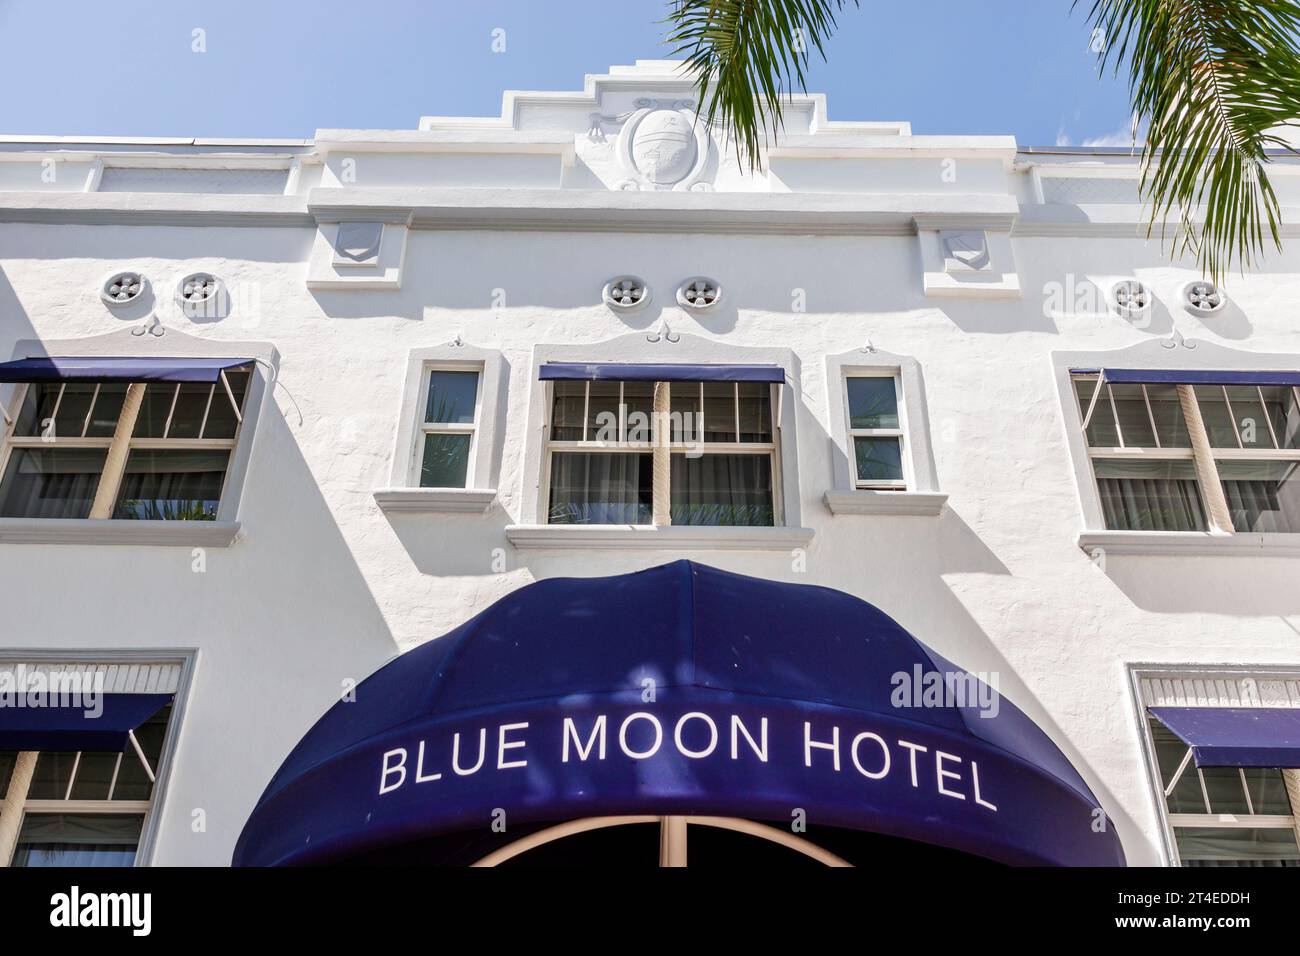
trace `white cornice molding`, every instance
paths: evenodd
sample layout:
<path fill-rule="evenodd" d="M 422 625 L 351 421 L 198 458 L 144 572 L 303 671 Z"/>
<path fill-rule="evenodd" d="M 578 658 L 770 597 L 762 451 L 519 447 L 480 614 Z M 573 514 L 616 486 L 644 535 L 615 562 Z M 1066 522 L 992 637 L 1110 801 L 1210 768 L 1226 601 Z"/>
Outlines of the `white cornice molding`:
<path fill-rule="evenodd" d="M 947 493 L 896 491 L 848 490 L 827 490 L 823 496 L 824 504 L 835 515 L 917 516 L 934 517 L 941 513 L 948 499 Z"/>
<path fill-rule="evenodd" d="M 302 196 L 119 192 L 56 192 L 0 192 L 0 221 L 45 224 L 215 226 L 267 226 L 312 227 L 316 222 L 307 212 Z"/>
<path fill-rule="evenodd" d="M 812 529 L 799 527 L 671 526 L 663 527 L 620 525 L 511 525 L 505 528 L 506 537 L 517 549 L 572 550 L 662 550 L 675 552 L 690 551 L 787 551 L 808 546 L 814 534 Z"/>
<path fill-rule="evenodd" d="M 1300 557 L 1300 534 L 1254 533 L 1214 534 L 1203 532 L 1090 531 L 1079 534 L 1078 546 L 1091 555 L 1117 556 L 1234 557 L 1252 556 L 1261 557 Z"/>
<path fill-rule="evenodd" d="M 409 514 L 432 513 L 487 513 L 496 501 L 497 489 L 416 488 L 383 488 L 373 491 L 374 500 L 386 514 L 397 513 Z"/>

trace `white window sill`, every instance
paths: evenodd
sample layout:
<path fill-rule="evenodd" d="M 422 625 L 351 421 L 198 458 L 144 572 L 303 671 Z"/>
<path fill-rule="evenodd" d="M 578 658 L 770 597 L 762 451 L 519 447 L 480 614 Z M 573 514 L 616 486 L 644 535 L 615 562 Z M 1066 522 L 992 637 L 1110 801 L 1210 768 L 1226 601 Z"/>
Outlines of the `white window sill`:
<path fill-rule="evenodd" d="M 596 549 L 698 551 L 727 550 L 784 551 L 807 546 L 813 537 L 812 529 L 797 527 L 738 527 L 595 525 L 510 525 L 504 530 L 508 539 L 518 549 Z"/>
<path fill-rule="evenodd" d="M 1174 556 L 1300 556 L 1300 534 L 1262 533 L 1213 534 L 1206 532 L 1175 532 L 1111 531 L 1082 532 L 1078 539 L 1079 546 L 1088 553 L 1099 551 L 1107 555 Z"/>
<path fill-rule="evenodd" d="M 492 507 L 497 495 L 496 489 L 424 488 L 385 488 L 374 491 L 374 500 L 385 513 L 485 513 Z"/>
<path fill-rule="evenodd" d="M 227 521 L 67 519 L 0 518 L 0 544 L 142 545 L 182 547 L 230 547 L 235 541 L 240 529 L 239 522 Z"/>
<path fill-rule="evenodd" d="M 949 496 L 944 493 L 924 492 L 856 490 L 828 490 L 824 495 L 824 503 L 833 514 L 900 515 L 913 516 L 937 516 L 942 510 Z"/>

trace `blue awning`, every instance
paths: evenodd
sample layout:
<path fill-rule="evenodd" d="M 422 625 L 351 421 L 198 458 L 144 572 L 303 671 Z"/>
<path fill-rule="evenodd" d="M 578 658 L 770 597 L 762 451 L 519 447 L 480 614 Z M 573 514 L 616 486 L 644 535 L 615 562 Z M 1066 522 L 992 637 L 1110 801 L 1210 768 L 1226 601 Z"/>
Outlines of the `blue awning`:
<path fill-rule="evenodd" d="M 579 380 L 686 381 L 783 383 L 785 379 L 783 367 L 771 365 L 715 365 L 604 363 L 583 363 L 549 362 L 540 366 L 539 380 Z"/>
<path fill-rule="evenodd" d="M 1274 370 L 1201 370 L 1093 368 L 1089 369 L 1070 369 L 1073 374 L 1103 374 L 1105 381 L 1115 384 L 1186 384 L 1284 386 L 1300 386 L 1300 371 Z"/>
<path fill-rule="evenodd" d="M 94 697 L 88 695 L 80 702 L 85 706 L 48 706 L 59 701 L 54 691 L 47 694 L 0 694 L 5 704 L 0 707 L 0 750 L 101 751 L 116 752 L 126 748 L 129 732 L 139 727 L 171 701 L 173 694 L 102 693 Z"/>
<path fill-rule="evenodd" d="M 1013 704 L 921 644 L 882 611 L 851 595 L 827 588 L 773 582 L 680 561 L 641 572 L 605 578 L 550 578 L 516 590 L 449 634 L 401 655 L 359 684 L 355 699 L 332 706 L 291 752 L 255 806 L 234 851 L 237 866 L 374 862 L 418 843 L 423 856 L 426 843 L 482 846 L 493 807 L 508 808 L 510 832 L 582 818 L 633 814 L 721 816 L 787 822 L 796 806 L 818 825 L 890 835 L 1018 864 L 1122 865 L 1125 857 L 1113 827 L 1094 829 L 1098 800 L 1050 738 Z M 924 694 L 936 682 L 969 689 L 963 699 L 934 700 Z"/>
<path fill-rule="evenodd" d="M 1300 768 L 1300 708 L 1262 708 L 1154 707 L 1148 711 L 1192 749 L 1195 763 L 1197 767 L 1241 767 Z"/>
<path fill-rule="evenodd" d="M 0 364 L 0 383 L 27 383 L 81 381 L 112 382 L 165 382 L 214 384 L 220 381 L 221 373 L 254 362 L 252 358 L 199 358 L 61 357 L 24 358 Z"/>

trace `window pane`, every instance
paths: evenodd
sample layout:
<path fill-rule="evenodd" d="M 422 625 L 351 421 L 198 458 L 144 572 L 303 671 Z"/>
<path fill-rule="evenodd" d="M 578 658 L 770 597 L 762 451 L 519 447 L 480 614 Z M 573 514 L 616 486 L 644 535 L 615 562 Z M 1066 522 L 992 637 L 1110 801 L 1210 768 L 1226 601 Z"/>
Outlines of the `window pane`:
<path fill-rule="evenodd" d="M 904 477 L 901 456 L 901 440 L 896 438 L 873 438 L 855 437 L 854 443 L 857 479 L 862 482 L 879 481 L 902 481 Z"/>
<path fill-rule="evenodd" d="M 70 382 L 65 385 L 56 416 L 53 429 L 50 433 L 53 437 L 80 437 L 87 425 L 87 419 L 95 393 L 94 383 L 78 382 Z"/>
<path fill-rule="evenodd" d="M 620 383 L 616 381 L 591 381 L 590 386 L 590 397 L 588 419 L 588 428 L 585 438 L 592 441 L 618 441 L 618 436 Z"/>
<path fill-rule="evenodd" d="M 134 747 L 127 741 L 113 794 L 114 801 L 131 800 L 149 800 L 154 786 L 146 774 Z M 135 735 L 154 773 L 158 773 L 167 724 L 171 710 L 170 704 L 135 731 Z"/>
<path fill-rule="evenodd" d="M 1300 866 L 1300 853 L 1293 828 L 1248 829 L 1244 828 L 1180 828 L 1175 833 L 1180 857 L 1184 866 Z"/>
<path fill-rule="evenodd" d="M 739 389 L 740 442 L 765 443 L 772 441 L 772 424 L 771 391 L 768 383 L 741 382 Z"/>
<path fill-rule="evenodd" d="M 30 438 L 40 436 L 48 426 L 52 418 L 61 388 L 59 383 L 46 384 L 34 383 L 27 386 L 22 406 L 17 414 L 13 434 Z"/>
<path fill-rule="evenodd" d="M 1272 420 L 1280 447 L 1293 449 L 1300 448 L 1300 408 L 1296 403 L 1296 389 L 1286 386 L 1272 386 L 1261 388 L 1268 412 Z"/>
<path fill-rule="evenodd" d="M 121 754 L 112 752 L 82 752 L 74 781 L 71 795 L 71 799 L 104 800 L 109 799 L 109 790 L 113 777 L 113 773 Z"/>
<path fill-rule="evenodd" d="M 773 526 L 774 520 L 770 455 L 765 454 L 749 455 L 706 454 L 694 458 L 678 454 L 671 458 L 671 517 L 673 525 L 718 525 Z"/>
<path fill-rule="evenodd" d="M 65 799 L 73 768 L 77 756 L 76 752 L 41 751 L 38 756 L 28 796 L 29 799 Z"/>
<path fill-rule="evenodd" d="M 1235 530 L 1259 532 L 1300 532 L 1300 461 L 1243 461 L 1231 460 L 1216 462 Z"/>
<path fill-rule="evenodd" d="M 1161 446 L 1165 448 L 1190 448 L 1190 438 L 1176 385 L 1147 385 L 1146 389 Z"/>
<path fill-rule="evenodd" d="M 1199 531 L 1206 529 L 1206 522 L 1192 463 L 1188 461 L 1127 461 L 1102 459 L 1094 462 L 1096 476 L 1107 528 L 1113 530 Z"/>
<path fill-rule="evenodd" d="M 143 815 L 100 814 L 28 814 L 24 817 L 11 865 L 18 867 L 124 867 L 133 865 L 143 823 Z"/>
<path fill-rule="evenodd" d="M 701 390 L 701 382 L 671 382 L 670 387 L 671 397 L 670 414 L 671 438 L 672 442 L 699 442 L 702 423 Z"/>
<path fill-rule="evenodd" d="M 551 439 L 555 441 L 583 441 L 583 420 L 586 382 L 556 381 L 553 386 L 554 398 L 551 419 Z"/>
<path fill-rule="evenodd" d="M 99 391 L 92 410 L 91 420 L 86 433 L 86 437 L 112 437 L 115 432 L 128 386 L 124 383 L 102 383 L 99 387 Z"/>
<path fill-rule="evenodd" d="M 623 439 L 633 442 L 648 442 L 652 441 L 651 420 L 653 409 L 653 398 L 654 382 L 628 381 L 623 383 L 623 399 L 625 411 L 625 426 L 627 431 Z"/>
<path fill-rule="evenodd" d="M 704 431 L 703 440 L 707 442 L 735 442 L 737 438 L 737 414 L 736 383 L 726 382 L 705 382 L 704 387 Z"/>
<path fill-rule="evenodd" d="M 0 751 L 0 799 L 6 793 L 15 763 L 18 755 L 18 751 Z"/>
<path fill-rule="evenodd" d="M 1244 771 L 1255 814 L 1291 815 L 1292 811 L 1281 772 L 1277 769 L 1259 768 L 1245 768 Z"/>
<path fill-rule="evenodd" d="M 178 386 L 174 383 L 158 382 L 150 382 L 146 386 L 133 433 L 133 437 L 163 438 L 166 424 Z"/>
<path fill-rule="evenodd" d="M 549 522 L 559 524 L 650 524 L 652 517 L 652 455 L 644 453 L 631 454 L 625 453 L 595 454 L 565 452 L 552 455 Z"/>
<path fill-rule="evenodd" d="M 119 519 L 152 520 L 215 520 L 229 456 L 228 451 L 186 450 L 137 450 L 130 451 L 113 517 Z"/>
<path fill-rule="evenodd" d="M 871 377 L 852 377 L 847 380 L 847 389 L 851 428 L 899 428 L 899 422 L 895 381 L 894 377 L 875 376 Z"/>
<path fill-rule="evenodd" d="M 424 421 L 431 423 L 447 423 L 470 424 L 474 423 L 479 374 L 474 371 L 457 371 L 435 370 L 430 372 L 429 388 Z"/>
<path fill-rule="evenodd" d="M 238 426 L 238 422 L 224 385 L 218 381 L 202 437 L 209 439 L 234 439 Z M 226 377 L 237 405 L 242 411 L 252 372 L 246 369 L 235 369 L 226 371 Z"/>
<path fill-rule="evenodd" d="M 1187 753 L 1188 747 L 1162 724 L 1152 719 L 1150 725 L 1163 789 L 1169 785 Z M 1194 763 L 1188 763 L 1177 785 L 1167 799 L 1168 810 L 1172 813 L 1206 813 L 1206 808 Z"/>
<path fill-rule="evenodd" d="M 1086 435 L 1089 447 L 1118 447 L 1120 443 L 1114 419 L 1114 415 L 1110 407 L 1107 387 L 1104 383 L 1094 405 L 1092 403 L 1098 380 L 1079 379 L 1075 378 L 1076 395 L 1079 403 L 1081 420 L 1087 419 L 1088 423 Z M 1092 415 L 1088 418 L 1089 407 L 1092 407 Z"/>
<path fill-rule="evenodd" d="M 1238 448 L 1236 431 L 1224 397 L 1224 389 L 1220 386 L 1195 386 L 1195 392 L 1212 448 Z"/>
<path fill-rule="evenodd" d="M 1244 448 L 1249 449 L 1270 449 L 1274 447 L 1270 425 L 1264 408 L 1259 399 L 1259 391 L 1253 386 L 1229 386 L 1227 390 L 1233 416 Z"/>
<path fill-rule="evenodd" d="M 435 433 L 426 435 L 421 468 L 420 487 L 463 488 L 466 482 L 471 435 L 462 434 Z"/>
<path fill-rule="evenodd" d="M 1118 417 L 1122 434 L 1123 442 L 1126 447 L 1155 447 L 1155 438 L 1152 428 L 1152 415 L 1148 414 L 1146 401 L 1143 391 L 1143 386 L 1121 384 L 1108 386 L 1114 401 L 1114 409 L 1100 408 L 1093 415 L 1106 411 Z M 1100 402 L 1107 397 L 1104 393 Z"/>
<path fill-rule="evenodd" d="M 106 457 L 106 450 L 53 448 L 15 448 L 11 453 L 5 475 L 0 484 L 0 517 L 55 518 L 85 518 L 89 515 Z"/>
<path fill-rule="evenodd" d="M 167 438 L 193 439 L 201 437 L 205 415 L 208 411 L 210 397 L 213 404 L 219 401 L 225 403 L 229 409 L 229 399 L 220 385 L 215 386 L 196 383 L 182 383 L 180 388 L 167 433 Z M 222 394 L 216 394 L 218 388 Z"/>
<path fill-rule="evenodd" d="M 1241 777 L 1237 768 L 1223 767 L 1205 767 L 1201 769 L 1212 813 L 1248 814 L 1249 810 Z"/>

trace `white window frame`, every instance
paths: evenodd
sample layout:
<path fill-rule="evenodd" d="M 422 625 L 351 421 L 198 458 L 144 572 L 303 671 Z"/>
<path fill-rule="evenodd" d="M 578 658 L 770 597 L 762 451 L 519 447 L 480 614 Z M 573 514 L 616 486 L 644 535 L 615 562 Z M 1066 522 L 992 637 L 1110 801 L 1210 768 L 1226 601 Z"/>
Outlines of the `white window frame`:
<path fill-rule="evenodd" d="M 585 380 L 584 385 L 583 440 L 552 440 L 555 382 L 546 382 L 545 451 L 541 481 L 542 500 L 545 504 L 545 523 L 549 524 L 550 487 L 554 454 L 559 453 L 653 453 L 655 440 L 628 441 L 627 405 L 625 399 L 625 386 L 629 380 L 619 380 L 619 439 L 613 442 L 588 439 L 591 380 Z M 770 443 L 740 442 L 739 382 L 733 382 L 733 405 L 736 438 L 735 442 L 672 441 L 668 444 L 670 455 L 675 456 L 685 453 L 767 455 L 770 461 L 772 490 L 773 527 L 784 527 L 780 465 L 779 386 L 768 385 Z M 699 429 L 703 427 L 704 382 L 669 382 L 673 405 L 679 404 L 684 387 L 696 386 L 694 415 Z M 652 387 L 659 383 L 647 382 Z"/>
<path fill-rule="evenodd" d="M 421 388 L 417 406 L 419 410 L 419 435 L 415 452 L 412 457 L 412 472 L 408 478 L 413 487 L 436 487 L 441 490 L 476 487 L 474 469 L 477 457 L 476 453 L 480 437 L 480 422 L 483 414 L 484 394 L 484 368 L 482 363 L 432 361 L 424 363 Z M 426 418 L 429 392 L 433 373 L 440 371 L 474 373 L 476 377 L 473 421 L 469 423 L 441 423 L 429 422 Z M 434 434 L 470 435 L 470 446 L 467 453 L 466 477 L 463 486 L 421 486 L 422 465 L 425 443 L 428 436 Z"/>
<path fill-rule="evenodd" d="M 841 386 L 843 395 L 848 454 L 853 487 L 862 490 L 881 490 L 906 491 L 913 488 L 914 484 L 909 443 L 907 439 L 908 426 L 900 371 L 896 369 L 881 368 L 877 369 L 846 371 L 842 377 Z M 896 406 L 899 423 L 897 428 L 855 428 L 852 423 L 852 411 L 848 394 L 850 380 L 860 378 L 890 378 L 894 385 Z M 868 480 L 860 478 L 857 469 L 855 439 L 859 437 L 868 438 L 896 438 L 899 444 L 902 478 L 897 480 Z"/>
<path fill-rule="evenodd" d="M 32 384 L 20 384 L 14 394 L 14 409 L 3 433 L 3 444 L 0 448 L 0 481 L 6 475 L 14 451 L 25 449 L 103 449 L 109 458 L 119 448 L 128 460 L 131 452 L 139 450 L 223 450 L 228 452 L 218 504 L 218 516 L 228 488 L 235 450 L 238 446 L 244 421 L 243 408 L 247 406 L 256 370 L 250 367 L 248 383 L 245 388 L 243 406 L 237 405 L 225 371 L 221 371 L 221 382 L 211 384 L 198 438 L 168 438 L 172 417 L 183 383 L 142 382 L 146 390 L 172 386 L 171 412 L 164 424 L 164 437 L 151 438 L 137 437 L 132 434 L 107 437 L 90 437 L 86 436 L 103 383 L 95 382 L 95 392 L 78 436 L 21 436 L 14 433 Z M 214 400 L 229 402 L 236 419 L 235 434 L 229 439 L 202 438 Z M 45 383 L 58 388 L 58 394 L 49 418 L 56 419 L 68 382 Z M 114 486 L 107 490 L 115 506 L 127 473 L 124 468 Z M 110 516 L 110 520 L 137 520 L 157 523 L 164 519 L 117 519 Z M 24 518 L 33 521 L 52 520 L 47 518 Z"/>
<path fill-rule="evenodd" d="M 29 813 L 123 814 L 144 816 L 134 862 L 135 867 L 153 865 L 159 830 L 193 678 L 196 651 L 128 651 L 78 652 L 76 663 L 68 663 L 61 653 L 29 650 L 0 653 L 0 664 L 26 663 L 38 667 L 45 665 L 61 670 L 118 669 L 124 672 L 147 673 L 152 665 L 178 669 L 172 692 L 171 708 L 157 766 L 148 768 L 153 778 L 153 787 L 149 799 L 141 801 L 114 801 L 110 799 L 69 799 L 76 774 L 72 774 L 64 799 L 22 799 L 23 818 Z M 0 812 L 5 812 L 7 793 L 0 791 Z M 11 859 L 0 860 L 0 865 L 8 867 Z M 105 686 L 105 693 L 114 692 L 113 686 Z M 137 758 L 146 763 L 139 752 L 137 743 Z M 17 825 L 21 833 L 22 819 Z"/>
<path fill-rule="evenodd" d="M 1214 813 L 1210 807 L 1205 814 L 1183 814 L 1169 812 L 1168 796 L 1179 777 L 1167 782 L 1163 779 L 1157 755 L 1148 705 L 1222 707 L 1300 705 L 1300 668 L 1276 668 L 1223 665 L 1219 666 L 1130 664 L 1128 668 L 1138 730 L 1148 777 L 1148 786 L 1163 838 L 1166 866 L 1182 866 L 1177 846 L 1176 828 L 1249 829 L 1287 828 L 1300 844 L 1296 815 Z M 1182 762 L 1181 773 L 1196 773 L 1201 780 L 1201 791 L 1207 806 L 1209 801 L 1201 771 L 1193 765 L 1190 747 Z M 1151 699 L 1150 685 L 1162 687 L 1162 699 Z M 1243 773 L 1241 777 L 1248 807 L 1253 808 Z M 1256 695 L 1252 698 L 1241 693 L 1243 687 L 1256 687 Z"/>

